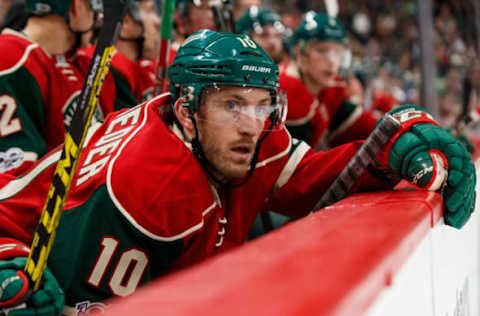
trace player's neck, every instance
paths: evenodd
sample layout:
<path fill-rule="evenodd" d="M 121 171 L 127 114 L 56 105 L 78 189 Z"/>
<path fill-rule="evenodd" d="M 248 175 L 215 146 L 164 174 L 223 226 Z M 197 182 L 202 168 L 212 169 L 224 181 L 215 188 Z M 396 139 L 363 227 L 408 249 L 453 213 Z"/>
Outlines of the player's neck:
<path fill-rule="evenodd" d="M 136 62 L 138 55 L 138 53 L 137 42 L 133 41 L 129 41 L 119 40 L 118 39 L 116 47 L 118 51 L 119 51 L 124 55 L 130 60 L 134 62 Z"/>
<path fill-rule="evenodd" d="M 30 17 L 24 30 L 23 31 L 30 39 L 39 44 L 42 49 L 49 54 L 63 54 L 69 51 L 73 46 L 75 42 L 75 35 L 69 30 L 65 20 L 63 17 L 54 15 L 49 15 L 47 16 L 38 17 L 34 16 Z"/>

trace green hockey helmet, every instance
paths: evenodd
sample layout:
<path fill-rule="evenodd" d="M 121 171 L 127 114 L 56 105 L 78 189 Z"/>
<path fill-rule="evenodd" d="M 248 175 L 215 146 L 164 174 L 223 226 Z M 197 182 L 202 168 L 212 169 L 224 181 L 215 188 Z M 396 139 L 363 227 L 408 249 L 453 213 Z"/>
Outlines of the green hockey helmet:
<path fill-rule="evenodd" d="M 270 117 L 273 126 L 283 122 L 286 111 L 286 104 L 278 90 L 279 85 L 278 78 L 279 73 L 278 67 L 263 49 L 246 34 L 220 33 L 208 30 L 201 30 L 188 37 L 179 50 L 172 64 L 168 69 L 169 87 L 175 101 L 181 96 L 186 97 L 186 101 L 182 104 L 193 113 L 197 112 L 202 91 L 207 87 L 230 86 L 263 88 L 269 90 L 272 97 L 272 103 L 276 108 Z"/>
<path fill-rule="evenodd" d="M 275 12 L 276 11 L 257 7 L 259 6 L 250 6 L 243 16 L 239 18 L 236 24 L 236 29 L 238 33 L 248 34 L 252 31 L 255 31 L 257 33 L 262 33 L 262 28 L 267 25 L 271 25 L 275 27 L 279 33 L 283 34 L 286 28 L 281 21 L 280 15 Z"/>
<path fill-rule="evenodd" d="M 324 13 L 317 13 L 313 11 L 309 11 L 304 16 L 298 28 L 295 30 L 291 40 L 293 46 L 311 41 L 334 42 L 345 44 L 346 42 L 346 31 L 344 27 L 341 23 L 338 18 L 332 17 Z"/>
<path fill-rule="evenodd" d="M 69 9 L 72 0 L 26 0 L 26 11 L 32 14 L 37 15 L 56 14 L 54 15 L 65 16 Z M 89 0 L 89 3 L 92 9 L 97 12 L 101 12 L 103 8 L 102 0 Z"/>

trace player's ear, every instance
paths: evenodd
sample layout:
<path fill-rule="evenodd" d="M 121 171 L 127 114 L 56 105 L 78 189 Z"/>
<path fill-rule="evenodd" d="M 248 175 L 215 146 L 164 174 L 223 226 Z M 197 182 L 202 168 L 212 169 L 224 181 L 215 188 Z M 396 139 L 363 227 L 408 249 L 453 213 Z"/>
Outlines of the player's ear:
<path fill-rule="evenodd" d="M 138 36 L 137 32 L 139 31 L 135 30 L 139 28 L 137 23 L 132 17 L 130 14 L 126 14 L 123 21 L 122 26 L 120 33 L 121 38 L 130 38 Z"/>
<path fill-rule="evenodd" d="M 72 0 L 70 4 L 69 14 L 76 15 L 78 12 L 78 6 L 79 4 L 78 3 L 82 0 Z"/>
<path fill-rule="evenodd" d="M 77 16 L 83 15 L 87 13 L 90 7 L 88 0 L 72 0 L 70 4 L 70 8 L 68 13 L 70 16 L 70 18 Z"/>
<path fill-rule="evenodd" d="M 185 133 L 187 137 L 191 139 L 194 137 L 195 133 L 194 128 L 191 117 L 191 113 L 187 107 L 183 106 L 183 103 L 186 101 L 184 97 L 181 97 L 176 100 L 174 107 L 175 115 L 181 126 L 182 126 Z"/>

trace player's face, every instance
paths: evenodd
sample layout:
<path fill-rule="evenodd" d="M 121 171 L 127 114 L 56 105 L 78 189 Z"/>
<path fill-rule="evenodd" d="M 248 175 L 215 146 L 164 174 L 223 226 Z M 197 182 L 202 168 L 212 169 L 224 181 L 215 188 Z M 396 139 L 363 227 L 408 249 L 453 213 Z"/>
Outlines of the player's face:
<path fill-rule="evenodd" d="M 72 5 L 76 5 L 75 10 L 70 9 L 69 14 L 69 19 L 70 26 L 73 31 L 83 32 L 91 29 L 94 23 L 94 12 L 91 8 L 88 0 L 82 0 L 80 1 L 72 2 Z"/>
<path fill-rule="evenodd" d="M 144 58 L 151 60 L 156 56 L 156 53 L 159 42 L 160 19 L 155 9 L 155 4 L 153 0 L 143 0 L 140 4 L 140 16 L 144 25 L 144 36 L 145 38 L 143 50 Z"/>
<path fill-rule="evenodd" d="M 203 97 L 203 101 L 195 115 L 198 124 L 199 140 L 206 157 L 212 164 L 214 168 L 213 173 L 220 179 L 229 180 L 245 176 L 249 169 L 258 140 L 264 128 L 265 122 L 271 110 L 271 95 L 266 89 L 256 88 L 230 87 L 209 88 Z"/>
<path fill-rule="evenodd" d="M 306 44 L 305 50 L 301 57 L 301 66 L 302 72 L 318 85 L 318 86 L 323 87 L 331 85 L 334 81 L 338 73 L 344 53 L 344 48 L 343 44 L 331 42 L 310 42 Z"/>
<path fill-rule="evenodd" d="M 216 31 L 216 27 L 212 10 L 209 6 L 207 1 L 201 1 L 200 5 L 189 4 L 189 10 L 188 21 L 185 21 L 189 24 L 184 27 L 189 30 L 188 34 L 191 34 L 198 30 L 205 29 Z"/>
<path fill-rule="evenodd" d="M 262 27 L 262 32 L 258 33 L 253 30 L 251 38 L 258 43 L 270 56 L 278 64 L 281 60 L 283 52 L 283 47 L 282 38 L 280 32 L 272 25 L 266 25 Z"/>

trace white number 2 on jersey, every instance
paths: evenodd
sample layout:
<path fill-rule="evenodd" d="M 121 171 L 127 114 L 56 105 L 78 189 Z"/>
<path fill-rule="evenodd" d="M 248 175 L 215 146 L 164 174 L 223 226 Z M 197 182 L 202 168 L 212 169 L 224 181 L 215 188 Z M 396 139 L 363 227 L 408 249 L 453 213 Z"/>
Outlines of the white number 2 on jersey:
<path fill-rule="evenodd" d="M 17 107 L 16 101 L 13 97 L 6 95 L 2 95 L 0 98 L 0 111 L 2 111 L 0 118 L 0 136 L 2 137 L 21 131 L 21 124 L 19 118 L 12 119 Z"/>
<path fill-rule="evenodd" d="M 148 263 L 148 259 L 145 253 L 137 249 L 128 249 L 130 250 L 123 251 L 114 269 L 111 277 L 109 281 L 109 286 L 114 295 L 125 296 L 132 294 L 134 292 L 140 281 L 144 271 Z M 88 281 L 92 286 L 98 287 L 102 280 L 106 271 L 107 267 L 111 262 L 111 260 L 119 242 L 115 239 L 111 237 L 104 237 L 101 243 L 103 248 L 90 275 Z M 127 271 L 131 271 L 126 281 L 125 278 L 127 277 Z"/>

